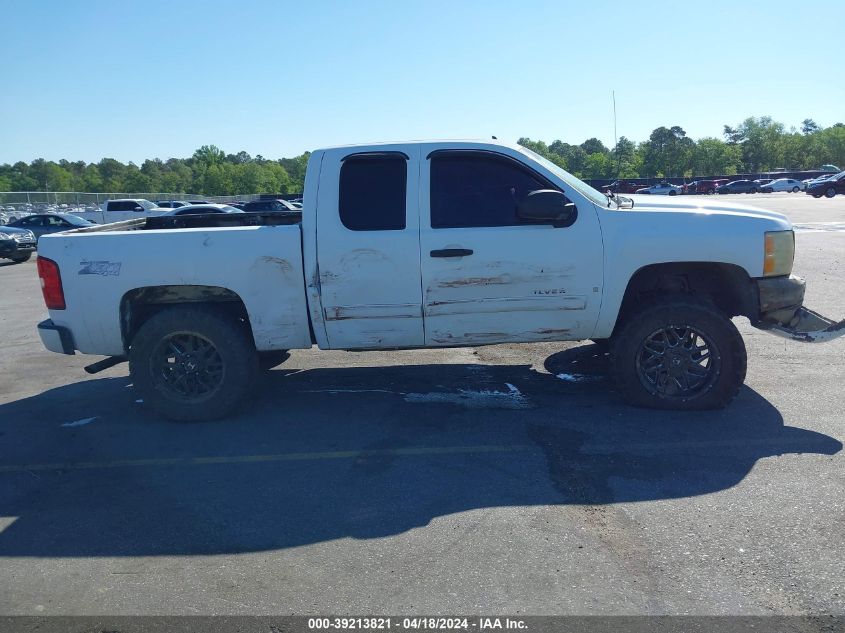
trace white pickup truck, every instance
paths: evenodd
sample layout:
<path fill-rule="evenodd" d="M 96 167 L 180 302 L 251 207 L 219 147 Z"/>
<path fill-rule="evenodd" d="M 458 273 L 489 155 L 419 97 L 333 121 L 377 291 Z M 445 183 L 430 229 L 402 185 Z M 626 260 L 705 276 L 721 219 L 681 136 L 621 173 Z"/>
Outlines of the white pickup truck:
<path fill-rule="evenodd" d="M 89 211 L 73 212 L 78 216 L 98 224 L 102 224 L 147 217 L 170 211 L 166 208 L 160 208 L 154 203 L 145 199 L 112 199 L 102 203 L 99 209 Z"/>
<path fill-rule="evenodd" d="M 692 410 L 725 406 L 737 393 L 746 375 L 746 347 L 730 317 L 745 315 L 755 326 L 801 341 L 823 341 L 845 334 L 845 321 L 836 323 L 803 308 L 804 281 L 791 275 L 794 252 L 793 227 L 783 215 L 744 206 L 643 196 L 636 200 L 605 196 L 524 147 L 482 142 L 417 142 L 333 148 L 315 151 L 308 162 L 302 215 L 255 214 L 147 218 L 46 236 L 39 243 L 38 269 L 50 318 L 37 326 L 49 351 L 110 356 L 88 368 L 91 373 L 127 359 L 135 388 L 154 410 L 173 419 L 206 419 L 230 413 L 251 388 L 262 357 L 273 357 L 293 348 L 364 350 L 473 346 L 503 343 L 594 339 L 608 342 L 617 389 L 633 405 Z"/>

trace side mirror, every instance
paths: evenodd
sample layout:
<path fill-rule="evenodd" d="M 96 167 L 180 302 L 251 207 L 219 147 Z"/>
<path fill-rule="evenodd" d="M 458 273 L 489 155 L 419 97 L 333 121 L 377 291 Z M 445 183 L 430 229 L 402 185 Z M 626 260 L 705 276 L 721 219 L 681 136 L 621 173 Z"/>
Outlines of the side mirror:
<path fill-rule="evenodd" d="M 577 218 L 577 209 L 574 203 L 569 202 L 563 193 L 556 190 L 538 190 L 530 193 L 520 202 L 517 211 L 517 215 L 521 220 L 538 222 L 537 221 L 549 223 L 556 227 L 567 227 L 572 225 Z"/>

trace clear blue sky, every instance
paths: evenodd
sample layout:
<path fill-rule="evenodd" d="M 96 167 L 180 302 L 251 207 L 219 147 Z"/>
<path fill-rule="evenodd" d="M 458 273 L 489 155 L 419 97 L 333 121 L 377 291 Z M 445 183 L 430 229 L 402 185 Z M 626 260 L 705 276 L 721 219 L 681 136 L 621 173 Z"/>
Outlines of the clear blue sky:
<path fill-rule="evenodd" d="M 327 145 L 383 140 L 485 137 L 515 140 L 521 136 L 578 143 L 592 136 L 613 144 L 611 89 L 616 91 L 619 134 L 641 142 L 659 125 L 681 125 L 691 137 L 720 136 L 724 124 L 735 124 L 748 116 L 770 115 L 792 127 L 809 117 L 826 126 L 845 119 L 845 88 L 838 71 L 843 51 L 838 4 L 803 10 L 793 1 L 683 3 L 537 0 L 250 1 L 184 0 L 0 0 L 0 163 L 43 158 L 95 161 L 108 156 L 124 161 L 187 156 L 204 144 L 276 158 Z"/>

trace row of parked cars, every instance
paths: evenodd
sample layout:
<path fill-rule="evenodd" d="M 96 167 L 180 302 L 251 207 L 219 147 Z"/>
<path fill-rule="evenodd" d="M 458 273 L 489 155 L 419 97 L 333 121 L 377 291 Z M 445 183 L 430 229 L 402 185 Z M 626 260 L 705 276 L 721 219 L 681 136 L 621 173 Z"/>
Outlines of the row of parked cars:
<path fill-rule="evenodd" d="M 213 213 L 274 212 L 293 214 L 301 213 L 301 201 L 290 201 L 278 198 L 267 198 L 247 202 L 237 201 L 227 204 L 211 203 L 205 200 L 177 201 L 173 200 L 160 200 L 153 202 L 138 199 L 112 200 L 104 202 L 102 208 L 72 208 L 76 213 L 85 214 L 87 218 L 67 212 L 71 207 L 52 206 L 35 213 L 32 206 L 11 207 L 11 215 L 5 207 L 0 214 L 0 258 L 19 263 L 27 261 L 36 250 L 38 239 L 43 235 L 95 225 L 92 219 L 99 221 L 111 221 L 112 214 L 127 210 L 131 218 L 139 212 L 156 213 L 163 215 L 197 215 Z"/>
<path fill-rule="evenodd" d="M 744 193 L 752 194 L 757 193 L 788 192 L 797 193 L 803 190 L 815 197 L 833 197 L 838 193 L 845 193 L 845 171 L 834 174 L 829 174 L 816 178 L 810 178 L 800 181 L 792 178 L 762 179 L 751 180 L 745 179 L 730 181 L 726 179 L 699 180 L 680 185 L 664 182 L 649 186 L 630 181 L 617 181 L 603 188 L 608 193 L 629 193 L 659 195 L 717 194 Z"/>
<path fill-rule="evenodd" d="M 154 203 L 160 208 L 181 209 L 181 211 L 172 213 L 176 215 L 186 214 L 190 211 L 195 213 L 204 209 L 215 209 L 224 206 L 246 212 L 298 212 L 302 210 L 301 200 L 290 201 L 279 198 L 264 198 L 247 202 L 241 201 L 231 201 L 222 205 L 202 200 L 177 201 L 173 200 L 159 200 Z M 211 213 L 217 212 L 212 210 Z"/>

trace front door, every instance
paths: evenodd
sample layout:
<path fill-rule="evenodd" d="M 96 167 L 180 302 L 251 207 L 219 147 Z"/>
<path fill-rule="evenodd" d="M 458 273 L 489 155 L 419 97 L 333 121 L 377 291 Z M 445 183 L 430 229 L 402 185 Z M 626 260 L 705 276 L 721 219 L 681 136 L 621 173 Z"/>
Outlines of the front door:
<path fill-rule="evenodd" d="M 600 307 L 603 275 L 602 239 L 595 207 L 588 201 L 578 198 L 578 217 L 572 226 L 564 227 L 519 221 L 516 211 L 520 200 L 533 190 L 559 188 L 548 178 L 513 157 L 488 151 L 465 150 L 435 150 L 423 148 L 421 156 L 421 253 L 426 345 L 443 346 L 588 338 L 593 331 Z"/>
<path fill-rule="evenodd" d="M 391 146 L 391 151 L 384 151 L 377 146 L 370 151 L 364 148 L 328 150 L 322 161 L 317 209 L 317 244 L 321 301 L 329 347 L 345 349 L 372 349 L 396 347 L 415 347 L 424 345 L 420 275 L 419 224 L 419 149 L 417 145 Z"/>

